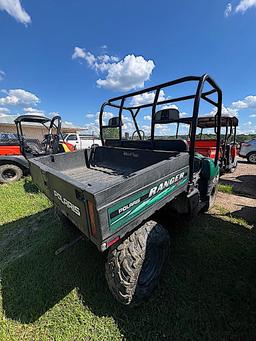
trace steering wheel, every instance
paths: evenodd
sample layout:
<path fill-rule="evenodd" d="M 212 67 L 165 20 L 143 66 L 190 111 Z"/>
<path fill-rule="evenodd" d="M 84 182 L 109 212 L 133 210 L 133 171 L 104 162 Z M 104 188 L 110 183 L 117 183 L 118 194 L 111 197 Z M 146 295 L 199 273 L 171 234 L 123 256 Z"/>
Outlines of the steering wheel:
<path fill-rule="evenodd" d="M 61 117 L 58 115 L 52 118 L 49 128 L 49 132 L 48 133 L 45 137 L 44 142 L 45 146 L 45 150 L 47 154 L 51 152 L 51 153 L 55 154 L 58 153 L 59 149 L 59 141 L 60 137 L 59 136 L 61 133 Z M 57 131 L 56 134 L 52 134 L 53 128 L 56 128 Z M 54 122 L 57 121 L 57 124 Z"/>
<path fill-rule="evenodd" d="M 145 132 L 142 130 L 137 130 L 139 131 L 135 130 L 132 135 L 132 140 L 136 139 L 134 138 L 136 134 L 136 132 L 139 136 L 138 132 L 141 133 L 143 134 L 141 134 L 142 136 L 142 140 L 145 140 Z"/>

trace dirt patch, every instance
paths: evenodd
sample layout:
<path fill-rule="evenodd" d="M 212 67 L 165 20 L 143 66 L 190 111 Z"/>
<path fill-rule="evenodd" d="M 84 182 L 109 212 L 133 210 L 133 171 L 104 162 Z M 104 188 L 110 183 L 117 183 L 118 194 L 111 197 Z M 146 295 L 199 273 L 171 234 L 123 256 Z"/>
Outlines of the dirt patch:
<path fill-rule="evenodd" d="M 214 213 L 221 213 L 219 208 L 223 208 L 225 210 L 222 214 L 226 215 L 230 215 L 233 217 L 243 219 L 251 225 L 251 227 L 256 227 L 256 201 L 255 199 L 231 194 L 219 192 L 216 201 L 215 205 L 211 211 L 214 215 Z"/>
<path fill-rule="evenodd" d="M 233 192 L 240 195 L 247 196 L 252 198 L 256 198 L 256 165 L 250 164 L 246 161 L 242 160 L 244 159 L 239 158 L 238 161 L 238 165 L 236 171 L 233 173 L 228 173 L 222 176 L 220 180 L 221 184 L 231 185 L 233 188 Z"/>

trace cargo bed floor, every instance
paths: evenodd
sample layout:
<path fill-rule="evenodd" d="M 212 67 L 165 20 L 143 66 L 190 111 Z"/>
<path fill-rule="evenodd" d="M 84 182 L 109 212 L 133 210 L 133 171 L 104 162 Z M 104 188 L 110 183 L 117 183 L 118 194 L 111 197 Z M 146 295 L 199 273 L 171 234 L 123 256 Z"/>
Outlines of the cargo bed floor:
<path fill-rule="evenodd" d="M 64 174 L 84 184 L 89 184 L 93 185 L 93 183 L 105 182 L 103 183 L 105 184 L 116 183 L 123 180 L 128 177 L 132 176 L 135 172 L 131 170 L 129 171 L 126 169 L 116 168 L 114 169 L 96 166 L 91 166 L 91 168 L 88 168 L 84 166 L 82 167 L 76 168 L 63 171 L 63 175 Z"/>

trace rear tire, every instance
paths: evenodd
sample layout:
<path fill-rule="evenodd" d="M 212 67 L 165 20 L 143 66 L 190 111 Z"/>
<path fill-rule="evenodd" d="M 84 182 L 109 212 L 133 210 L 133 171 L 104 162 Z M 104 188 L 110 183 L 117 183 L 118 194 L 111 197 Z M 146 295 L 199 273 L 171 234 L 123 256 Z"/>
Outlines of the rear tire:
<path fill-rule="evenodd" d="M 159 282 L 160 275 L 164 266 L 169 253 L 170 243 L 169 233 L 159 224 L 153 221 L 148 221 L 124 240 L 116 247 L 110 249 L 105 266 L 106 273 L 106 278 L 110 290 L 115 298 L 121 303 L 125 305 L 134 306 L 138 305 L 147 298 L 148 298 Z"/>
<path fill-rule="evenodd" d="M 248 162 L 252 164 L 256 164 L 256 152 L 252 152 L 248 154 L 247 157 Z"/>
<path fill-rule="evenodd" d="M 20 180 L 23 175 L 23 172 L 21 168 L 13 164 L 5 164 L 0 166 L 0 183 L 11 183 Z"/>

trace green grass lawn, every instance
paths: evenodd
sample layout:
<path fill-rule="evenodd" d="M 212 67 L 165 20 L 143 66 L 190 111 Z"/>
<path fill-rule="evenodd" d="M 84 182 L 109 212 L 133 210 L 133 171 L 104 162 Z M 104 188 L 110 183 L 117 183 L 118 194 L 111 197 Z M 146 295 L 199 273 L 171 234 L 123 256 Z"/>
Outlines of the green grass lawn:
<path fill-rule="evenodd" d="M 132 309 L 119 305 L 112 297 L 108 290 L 104 277 L 104 258 L 90 243 L 83 241 L 58 256 L 54 255 L 55 250 L 76 237 L 77 233 L 73 228 L 62 227 L 54 215 L 51 205 L 43 195 L 37 192 L 30 182 L 21 181 L 15 184 L 0 186 L 0 278 L 1 282 L 0 309 L 0 340 L 123 340 L 253 340 L 256 335 L 256 240 L 255 231 L 246 228 L 246 224 L 222 213 L 200 215 L 189 227 L 185 222 L 166 219 L 165 223 L 171 227 L 172 252 L 160 285 L 154 293 L 149 301 L 136 309 Z"/>

